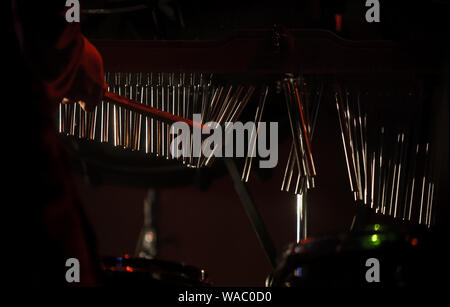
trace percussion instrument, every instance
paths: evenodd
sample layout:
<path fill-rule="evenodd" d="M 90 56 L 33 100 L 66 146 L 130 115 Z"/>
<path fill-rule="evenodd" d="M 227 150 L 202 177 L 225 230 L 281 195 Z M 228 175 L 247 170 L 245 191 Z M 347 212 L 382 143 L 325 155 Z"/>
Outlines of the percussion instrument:
<path fill-rule="evenodd" d="M 331 32 L 319 30 L 289 30 L 275 25 L 273 29 L 238 31 L 219 41 L 94 41 L 103 58 L 109 89 L 101 103 L 90 113 L 86 113 L 76 105 L 60 105 L 58 115 L 59 133 L 100 143 L 134 154 L 144 154 L 147 159 L 158 161 L 172 161 L 177 165 L 198 169 L 211 166 L 215 159 L 212 154 L 205 156 L 201 150 L 205 143 L 204 138 L 198 143 L 193 142 L 195 127 L 202 128 L 213 122 L 222 128 L 227 121 L 232 123 L 250 118 L 256 123 L 250 131 L 242 171 L 238 175 L 236 167 L 228 158 L 227 166 L 237 190 L 271 264 L 276 267 L 274 247 L 245 187 L 256 156 L 256 144 L 261 141 L 260 124 L 263 120 L 284 121 L 287 127 L 290 146 L 280 189 L 295 194 L 297 201 L 297 242 L 308 237 L 309 191 L 316 186 L 317 169 L 312 141 L 315 134 L 319 113 L 325 102 L 334 104 L 338 121 L 336 128 L 340 132 L 350 190 L 357 205 L 377 213 L 431 227 L 434 219 L 437 184 L 433 167 L 433 139 L 420 128 L 429 125 L 429 119 L 422 115 L 424 91 L 415 91 L 410 88 L 423 88 L 428 79 L 436 77 L 440 71 L 438 59 L 427 57 L 427 50 L 419 45 L 406 53 L 397 43 L 384 41 L 353 41 L 343 40 Z M 182 122 L 190 127 L 191 141 L 187 151 L 180 156 L 174 156 L 170 146 L 174 137 L 170 132 L 173 122 Z M 397 103 L 394 114 L 388 114 L 387 105 Z M 199 121 L 194 118 L 194 114 L 200 114 Z"/>

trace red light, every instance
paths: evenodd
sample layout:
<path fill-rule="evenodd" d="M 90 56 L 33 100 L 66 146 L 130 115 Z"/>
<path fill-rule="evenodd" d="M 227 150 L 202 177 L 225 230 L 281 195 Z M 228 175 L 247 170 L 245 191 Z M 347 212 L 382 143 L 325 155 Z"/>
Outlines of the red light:
<path fill-rule="evenodd" d="M 335 14 L 335 21 L 336 27 L 336 31 L 339 32 L 342 30 L 342 15 L 340 14 Z"/>
<path fill-rule="evenodd" d="M 312 238 L 304 238 L 306 239 L 302 239 L 300 242 L 300 244 L 306 244 L 312 241 Z"/>

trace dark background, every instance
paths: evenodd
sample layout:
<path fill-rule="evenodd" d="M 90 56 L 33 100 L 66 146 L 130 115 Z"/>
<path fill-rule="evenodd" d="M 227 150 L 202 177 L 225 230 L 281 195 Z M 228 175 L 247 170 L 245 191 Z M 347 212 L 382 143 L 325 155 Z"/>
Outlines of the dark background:
<path fill-rule="evenodd" d="M 429 56 L 446 54 L 448 36 L 447 23 L 448 1 L 398 1 L 394 7 L 391 1 L 380 1 L 381 21 L 378 25 L 365 22 L 365 1 L 201 1 L 192 1 L 90 1 L 83 4 L 82 9 L 106 8 L 111 9 L 145 4 L 148 8 L 132 12 L 111 14 L 89 14 L 89 10 L 82 17 L 83 32 L 91 39 L 206 39 L 213 40 L 223 37 L 235 29 L 252 28 L 270 28 L 274 23 L 282 24 L 289 28 L 317 28 L 333 31 L 346 39 L 361 40 L 395 40 L 413 46 L 415 42 L 429 46 Z M 199 185 L 192 181 L 174 186 L 169 184 L 157 187 L 157 199 L 155 216 L 158 236 L 158 257 L 166 260 L 182 262 L 206 269 L 215 285 L 243 286 L 262 285 L 271 268 L 259 244 L 232 185 L 230 177 L 220 170 L 202 180 L 207 184 Z M 137 183 L 125 176 L 120 180 L 94 179 L 96 174 L 76 172 L 77 184 L 88 216 L 97 236 L 99 252 L 104 255 L 134 254 L 143 219 L 143 201 L 151 184 Z M 331 97 L 324 97 L 316 134 L 312 144 L 317 170 L 317 188 L 311 192 L 311 224 L 310 235 L 315 236 L 348 230 L 354 213 L 354 206 L 348 184 L 343 153 L 338 131 L 338 121 Z M 280 189 L 289 144 L 288 139 L 281 136 L 278 166 L 270 174 L 253 172 L 248 187 L 279 252 L 296 239 L 295 196 Z M 430 92 L 431 102 L 425 106 L 429 115 L 426 124 L 432 137 L 439 168 L 440 187 L 438 193 L 439 214 L 436 223 L 446 224 L 448 197 L 447 191 L 448 175 L 448 61 L 442 57 L 443 76 L 433 82 Z M 336 31 L 334 14 L 342 14 L 342 31 Z M 391 84 L 383 84 L 386 91 L 393 89 Z"/>

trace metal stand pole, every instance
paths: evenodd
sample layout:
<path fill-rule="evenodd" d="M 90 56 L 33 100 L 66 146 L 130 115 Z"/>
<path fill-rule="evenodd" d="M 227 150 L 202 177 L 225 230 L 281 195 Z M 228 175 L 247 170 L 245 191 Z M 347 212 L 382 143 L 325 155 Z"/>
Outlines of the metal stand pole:
<path fill-rule="evenodd" d="M 252 200 L 249 192 L 245 184 L 241 181 L 241 177 L 233 160 L 229 158 L 225 158 L 224 160 L 233 182 L 235 190 L 239 197 L 243 206 L 256 234 L 261 245 L 272 267 L 275 268 L 276 264 L 276 250 L 272 241 L 267 231 L 267 229 L 259 213 L 255 207 Z"/>

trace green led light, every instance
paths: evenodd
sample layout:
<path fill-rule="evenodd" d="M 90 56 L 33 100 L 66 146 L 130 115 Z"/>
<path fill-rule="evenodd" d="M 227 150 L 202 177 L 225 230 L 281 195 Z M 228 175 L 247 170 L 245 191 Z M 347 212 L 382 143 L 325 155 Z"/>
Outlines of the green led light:
<path fill-rule="evenodd" d="M 381 229 L 381 225 L 379 224 L 375 224 L 374 226 L 374 230 L 377 231 Z"/>
<path fill-rule="evenodd" d="M 370 236 L 370 241 L 371 245 L 376 246 L 378 246 L 381 242 L 381 241 L 378 235 L 376 234 L 374 234 Z"/>

